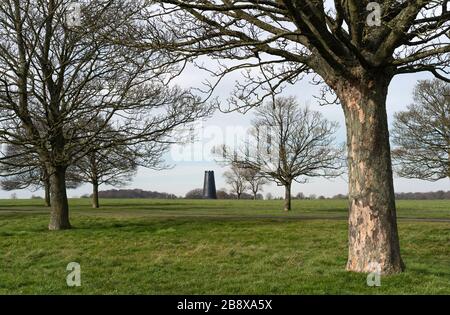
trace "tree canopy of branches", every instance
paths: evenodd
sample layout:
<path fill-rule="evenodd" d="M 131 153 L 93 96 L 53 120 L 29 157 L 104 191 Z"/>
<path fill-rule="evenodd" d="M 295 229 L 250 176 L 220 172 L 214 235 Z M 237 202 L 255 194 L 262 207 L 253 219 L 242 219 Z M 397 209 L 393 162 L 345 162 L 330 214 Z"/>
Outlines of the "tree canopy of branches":
<path fill-rule="evenodd" d="M 74 165 L 69 166 L 69 173 L 78 182 L 90 183 L 93 189 L 92 200 L 92 204 L 93 208 L 99 208 L 99 186 L 104 185 L 119 186 L 123 186 L 130 182 L 136 173 L 139 166 L 155 169 L 163 169 L 169 166 L 164 164 L 163 156 L 170 147 L 170 142 L 159 142 L 160 138 L 154 139 L 150 138 L 145 142 L 134 144 L 130 144 L 122 141 L 122 134 L 115 132 L 113 125 L 107 124 L 103 131 L 118 137 L 107 146 L 105 148 L 102 143 L 103 139 L 94 140 L 89 144 L 90 148 L 85 155 L 76 161 Z M 98 119 L 90 122 L 92 130 L 98 130 L 105 122 Z"/>
<path fill-rule="evenodd" d="M 185 196 L 186 199 L 203 199 L 203 189 L 201 188 L 196 188 L 198 189 L 194 189 L 187 192 Z"/>
<path fill-rule="evenodd" d="M 7 191 L 16 190 L 29 189 L 33 191 L 43 188 L 46 196 L 44 198 L 46 206 L 50 206 L 50 180 L 45 165 L 42 164 L 38 156 L 33 152 L 27 150 L 26 146 L 12 145 L 10 144 L 6 146 L 4 162 L 0 164 L 0 177 L 2 178 L 0 181 L 1 188 Z M 66 182 L 67 189 L 76 189 L 81 183 L 75 178 L 74 174 L 69 172 Z"/>
<path fill-rule="evenodd" d="M 349 250 L 347 270 L 359 272 L 371 272 L 381 269 L 382 274 L 400 273 L 404 267 L 400 254 L 397 226 L 388 128 L 386 110 L 386 99 L 390 82 L 395 75 L 426 71 L 443 80 L 449 80 L 448 73 L 450 46 L 449 40 L 450 20 L 449 0 L 414 0 L 406 1 L 388 0 L 377 2 L 370 0 L 336 0 L 332 1 L 310 0 L 283 0 L 249 1 L 216 0 L 212 1 L 194 0 L 159 0 L 160 8 L 152 12 L 152 17 L 160 15 L 159 27 L 152 22 L 147 33 L 162 39 L 158 43 L 178 52 L 187 59 L 202 55 L 208 55 L 219 63 L 216 70 L 209 64 L 202 67 L 220 79 L 232 71 L 242 70 L 246 78 L 237 84 L 234 102 L 240 106 L 259 103 L 274 91 L 279 91 L 284 83 L 292 83 L 307 73 L 315 73 L 326 85 L 327 89 L 335 94 L 343 109 L 346 118 L 349 173 Z M 151 47 L 151 42 L 144 39 L 142 44 Z M 211 81 L 210 88 L 217 86 L 217 82 Z M 222 62 L 224 58 L 232 61 Z"/>
<path fill-rule="evenodd" d="M 128 28 L 139 22 L 133 18 L 136 13 L 135 1 L 110 1 L 90 0 L 82 1 L 82 22 L 80 26 L 69 26 L 66 22 L 68 5 L 72 1 L 64 0 L 35 1 L 31 0 L 13 0 L 0 2 L 0 142 L 25 146 L 39 157 L 49 176 L 51 191 L 51 212 L 49 230 L 70 229 L 69 212 L 66 190 L 66 171 L 69 166 L 92 150 L 92 142 L 101 143 L 101 148 L 107 148 L 120 142 L 129 145 L 136 145 L 148 142 L 170 142 L 169 137 L 176 128 L 208 114 L 210 110 L 189 92 L 167 86 L 168 78 L 178 73 L 178 69 L 170 63 L 170 55 L 152 50 L 144 51 L 125 47 L 105 39 L 103 34 L 122 28 Z M 93 130 L 91 122 L 96 120 L 105 122 Z M 108 129 L 107 125 L 114 125 L 114 132 Z M 8 156 L 3 156 L 0 161 L 8 160 Z"/>
<path fill-rule="evenodd" d="M 258 170 L 251 168 L 246 168 L 244 171 L 244 177 L 247 184 L 248 189 L 251 190 L 251 191 L 253 195 L 253 199 L 256 200 L 258 199 L 258 193 L 263 190 L 263 186 L 269 183 L 269 182 Z"/>
<path fill-rule="evenodd" d="M 8 159 L 5 159 L 6 163 L 0 165 L 1 169 L 0 172 L 0 176 L 2 176 L 1 183 L 1 188 L 8 191 L 26 189 L 37 190 L 44 186 L 45 194 L 45 201 L 47 206 L 50 206 L 50 185 L 48 175 L 47 175 L 45 166 L 41 163 L 38 156 L 31 152 L 26 153 L 26 148 L 16 145 L 7 145 L 4 154 Z"/>
<path fill-rule="evenodd" d="M 393 156 L 398 165 L 397 170 L 398 174 L 403 177 L 420 179 L 433 181 L 445 178 L 450 179 L 450 84 L 436 79 L 419 82 L 414 92 L 414 97 L 415 103 L 409 105 L 406 111 L 400 112 L 395 114 L 395 120 L 393 126 L 393 142 L 397 146 L 393 151 Z"/>
<path fill-rule="evenodd" d="M 293 180 L 304 184 L 308 178 L 321 176 L 326 177 L 335 177 L 342 174 L 344 158 L 343 149 L 335 145 L 334 134 L 338 127 L 337 123 L 326 120 L 319 112 L 311 111 L 308 107 L 302 108 L 293 97 L 286 98 L 278 97 L 274 103 L 269 102 L 256 109 L 255 118 L 252 124 L 251 137 L 243 147 L 234 151 L 224 147 L 218 152 L 227 162 L 239 165 L 240 167 L 254 170 L 285 188 L 285 211 L 291 211 L 291 191 Z"/>
<path fill-rule="evenodd" d="M 123 186 L 132 181 L 133 176 L 136 174 L 138 165 L 134 152 L 130 151 L 124 146 L 118 146 L 100 150 L 93 150 L 76 162 L 74 166 L 68 168 L 73 172 L 77 174 L 79 181 L 92 184 L 92 204 L 93 208 L 99 208 L 99 186 L 104 185 L 108 185 L 118 187 Z"/>
<path fill-rule="evenodd" d="M 230 191 L 235 194 L 237 199 L 241 199 L 241 195 L 246 191 L 248 187 L 245 175 L 246 170 L 242 167 L 236 163 L 231 163 L 230 168 L 230 169 L 224 172 L 223 175 L 227 184 L 230 185 L 231 189 Z"/>

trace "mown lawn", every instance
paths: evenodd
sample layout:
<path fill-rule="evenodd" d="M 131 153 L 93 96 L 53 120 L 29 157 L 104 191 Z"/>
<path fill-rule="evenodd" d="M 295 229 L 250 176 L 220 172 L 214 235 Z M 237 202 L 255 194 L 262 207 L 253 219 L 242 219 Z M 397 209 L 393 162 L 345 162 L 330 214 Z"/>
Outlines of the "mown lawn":
<path fill-rule="evenodd" d="M 104 208 L 97 210 L 89 209 L 89 200 L 71 200 L 71 220 L 74 230 L 55 232 L 46 231 L 49 210 L 41 206 L 39 200 L 0 200 L 0 294 L 9 294 L 256 294 L 450 294 L 450 201 L 398 201 L 399 225 L 402 253 L 408 269 L 403 274 L 381 278 L 381 287 L 367 287 L 366 275 L 346 272 L 345 267 L 347 248 L 346 201 L 294 201 L 292 213 L 281 212 L 282 201 L 256 201 L 130 200 L 103 200 Z M 69 262 L 81 263 L 82 287 L 70 288 L 66 285 L 66 267 Z M 427 222 L 416 218 L 431 218 Z"/>

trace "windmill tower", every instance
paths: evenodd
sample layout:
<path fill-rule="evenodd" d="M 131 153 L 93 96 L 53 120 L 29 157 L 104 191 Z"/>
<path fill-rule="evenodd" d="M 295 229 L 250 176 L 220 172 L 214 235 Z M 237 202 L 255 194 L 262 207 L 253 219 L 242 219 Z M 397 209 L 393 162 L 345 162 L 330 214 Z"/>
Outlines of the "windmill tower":
<path fill-rule="evenodd" d="M 204 181 L 203 192 L 203 198 L 206 199 L 217 199 L 216 189 L 215 182 L 214 171 L 205 171 Z"/>

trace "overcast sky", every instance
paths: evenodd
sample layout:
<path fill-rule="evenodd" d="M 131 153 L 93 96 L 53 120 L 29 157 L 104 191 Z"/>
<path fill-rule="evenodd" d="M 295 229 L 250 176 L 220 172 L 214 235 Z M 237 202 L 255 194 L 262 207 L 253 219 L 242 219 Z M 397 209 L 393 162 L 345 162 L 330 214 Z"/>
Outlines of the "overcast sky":
<path fill-rule="evenodd" d="M 204 170 L 215 170 L 216 188 L 227 188 L 222 176 L 224 168 L 214 162 L 210 154 L 211 147 L 225 143 L 232 145 L 241 140 L 252 119 L 253 114 L 250 110 L 247 114 L 232 113 L 226 114 L 218 112 L 211 118 L 197 124 L 198 140 L 195 144 L 182 147 L 173 147 L 167 157 L 167 162 L 172 165 L 171 169 L 160 171 L 140 169 L 133 182 L 125 188 L 130 189 L 137 188 L 147 190 L 173 193 L 183 197 L 189 190 L 202 187 Z M 290 96 L 296 96 L 303 106 L 307 104 L 312 109 L 322 112 L 326 118 L 339 122 L 340 128 L 337 137 L 340 142 L 345 141 L 345 128 L 343 112 L 339 106 L 319 106 L 313 96 L 318 94 L 318 87 L 310 83 L 307 78 L 285 89 L 283 95 Z M 392 121 L 393 113 L 402 110 L 412 102 L 412 92 L 417 80 L 430 78 L 427 74 L 399 75 L 391 83 L 388 97 L 387 106 L 390 125 Z M 339 193 L 346 194 L 348 190 L 346 177 L 331 180 L 315 178 L 306 184 L 294 184 L 292 191 L 294 195 L 301 191 L 306 195 L 314 194 L 329 197 Z M 396 192 L 420 192 L 442 190 L 450 190 L 450 179 L 433 182 L 396 178 L 394 180 Z M 190 67 L 175 83 L 186 88 L 200 85 L 205 78 L 205 74 Z M 235 82 L 239 77 L 238 73 L 228 77 L 217 89 L 215 95 L 224 100 L 227 98 Z M 19 198 L 28 198 L 32 195 L 43 195 L 42 191 L 32 192 L 27 190 L 10 192 L 0 191 L 0 198 L 8 198 L 15 192 Z M 75 190 L 70 190 L 67 194 L 71 197 L 78 197 L 84 194 L 90 194 L 91 190 L 90 185 L 85 185 Z M 275 196 L 281 196 L 284 188 L 273 185 L 269 185 L 264 188 L 264 194 L 270 192 Z M 104 185 L 103 190 L 113 188 Z"/>

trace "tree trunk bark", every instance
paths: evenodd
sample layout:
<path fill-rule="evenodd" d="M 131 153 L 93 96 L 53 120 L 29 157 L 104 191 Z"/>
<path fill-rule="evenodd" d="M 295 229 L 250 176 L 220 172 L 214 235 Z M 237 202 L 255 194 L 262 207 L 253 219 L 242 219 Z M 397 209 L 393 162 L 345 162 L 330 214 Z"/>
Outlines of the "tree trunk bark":
<path fill-rule="evenodd" d="M 284 211 L 290 211 L 291 209 L 291 183 L 290 183 L 286 185 L 285 186 L 285 198 Z"/>
<path fill-rule="evenodd" d="M 253 200 L 257 200 L 257 192 L 254 192 L 253 195 Z"/>
<path fill-rule="evenodd" d="M 45 192 L 44 201 L 46 206 L 49 207 L 51 206 L 50 193 L 50 180 L 47 169 L 44 163 L 41 167 L 42 177 L 42 181 L 44 188 L 44 194 Z"/>
<path fill-rule="evenodd" d="M 92 203 L 92 207 L 96 209 L 100 207 L 99 204 L 99 186 L 97 181 L 94 181 L 93 184 L 93 188 Z"/>
<path fill-rule="evenodd" d="M 349 245 L 347 270 L 358 272 L 374 272 L 379 271 L 383 274 L 392 274 L 401 272 L 404 268 L 400 253 L 399 240 L 397 228 L 395 198 L 394 192 L 386 105 L 387 92 L 390 79 L 385 77 L 374 80 L 362 80 L 357 83 L 342 82 L 338 86 L 337 93 L 341 101 L 344 111 L 346 120 L 349 176 L 349 228 L 348 235 Z"/>
<path fill-rule="evenodd" d="M 52 167 L 48 170 L 50 179 L 51 213 L 49 226 L 49 230 L 57 230 L 70 229 L 71 227 L 69 220 L 69 209 L 67 196 L 65 179 L 66 173 L 66 168 L 59 166 L 57 167 Z"/>
<path fill-rule="evenodd" d="M 50 193 L 50 181 L 47 177 L 44 182 L 45 196 L 45 204 L 48 208 L 49 207 L 51 206 Z"/>

